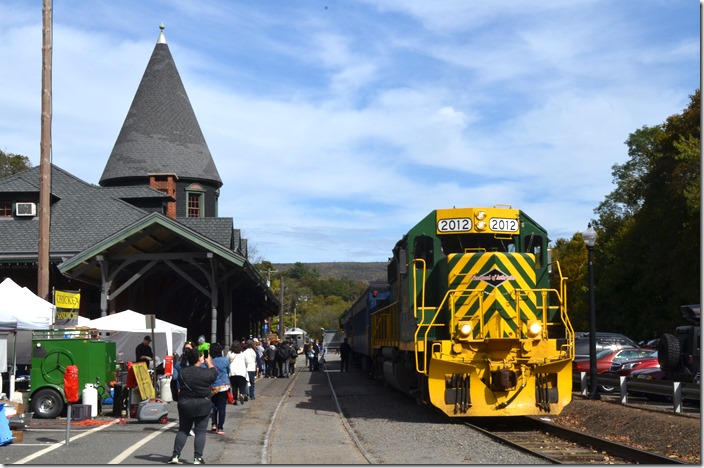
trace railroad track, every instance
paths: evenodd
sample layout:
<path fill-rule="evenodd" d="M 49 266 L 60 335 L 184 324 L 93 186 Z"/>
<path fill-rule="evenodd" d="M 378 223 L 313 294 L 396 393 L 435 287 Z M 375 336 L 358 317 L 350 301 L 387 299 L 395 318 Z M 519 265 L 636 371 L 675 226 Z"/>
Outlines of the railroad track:
<path fill-rule="evenodd" d="M 652 453 L 572 430 L 544 421 L 528 417 L 514 417 L 495 420 L 476 419 L 464 424 L 487 435 L 492 438 L 540 457 L 555 464 L 683 464 L 683 462 Z"/>

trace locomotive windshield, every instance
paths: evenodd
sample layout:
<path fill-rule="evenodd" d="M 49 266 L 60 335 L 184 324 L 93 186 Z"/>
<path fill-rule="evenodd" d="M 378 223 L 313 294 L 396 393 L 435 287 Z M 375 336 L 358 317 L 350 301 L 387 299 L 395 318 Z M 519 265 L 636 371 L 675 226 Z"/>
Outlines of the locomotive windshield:
<path fill-rule="evenodd" d="M 516 236 L 506 237 L 496 237 L 491 235 L 481 234 L 455 234 L 453 235 L 443 235 L 439 236 L 443 255 L 447 255 L 453 253 L 464 253 L 468 251 L 507 252 L 515 252 Z"/>

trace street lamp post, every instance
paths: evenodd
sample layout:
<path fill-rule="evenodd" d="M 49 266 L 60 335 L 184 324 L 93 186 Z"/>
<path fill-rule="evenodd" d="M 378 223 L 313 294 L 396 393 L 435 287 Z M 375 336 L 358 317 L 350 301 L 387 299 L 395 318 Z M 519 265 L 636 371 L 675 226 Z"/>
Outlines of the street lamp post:
<path fill-rule="evenodd" d="M 590 222 L 587 228 L 582 234 L 583 240 L 588 252 L 588 271 L 589 305 L 589 346 L 590 366 L 589 389 L 588 399 L 600 399 L 597 389 L 597 375 L 596 352 L 596 327 L 595 308 L 594 283 L 593 260 L 593 251 L 597 235 L 596 231 L 592 227 Z"/>

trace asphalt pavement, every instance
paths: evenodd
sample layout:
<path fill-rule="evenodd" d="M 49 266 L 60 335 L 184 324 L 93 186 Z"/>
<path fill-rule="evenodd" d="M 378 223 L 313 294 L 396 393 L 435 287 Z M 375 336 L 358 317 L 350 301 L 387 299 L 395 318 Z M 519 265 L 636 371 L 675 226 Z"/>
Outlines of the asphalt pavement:
<path fill-rule="evenodd" d="M 334 464 L 343 459 L 347 463 L 364 463 L 363 459 L 350 442 L 350 438 L 340 417 L 329 387 L 326 371 L 311 372 L 303 366 L 304 358 L 299 356 L 296 374 L 289 378 L 259 378 L 255 385 L 255 399 L 240 405 L 228 405 L 223 436 L 208 432 L 204 457 L 207 464 Z M 89 420 L 71 423 L 67 429 L 65 417 L 52 420 L 34 419 L 18 440 L 0 447 L 0 461 L 4 464 L 64 464 L 69 465 L 92 464 L 165 464 L 171 455 L 178 422 L 177 403 L 172 401 L 168 406 L 168 423 L 142 422 L 137 419 L 114 417 L 110 406 L 103 406 L 101 415 Z M 187 464 L 193 461 L 193 443 L 190 437 L 180 457 Z M 332 355 L 328 357 L 327 372 L 339 373 L 339 357 Z"/>

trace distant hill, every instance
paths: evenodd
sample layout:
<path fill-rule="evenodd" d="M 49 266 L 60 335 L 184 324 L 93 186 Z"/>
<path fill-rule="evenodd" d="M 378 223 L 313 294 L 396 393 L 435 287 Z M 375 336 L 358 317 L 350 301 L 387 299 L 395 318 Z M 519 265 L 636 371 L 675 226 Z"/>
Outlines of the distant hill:
<path fill-rule="evenodd" d="M 369 282 L 375 280 L 382 280 L 386 279 L 387 273 L 387 262 L 333 262 L 311 263 L 300 262 L 306 266 L 317 270 L 322 278 L 333 278 L 340 279 L 345 278 L 356 281 Z M 293 267 L 294 263 L 288 263 L 278 264 L 274 263 L 273 267 L 279 271 L 284 271 Z"/>

